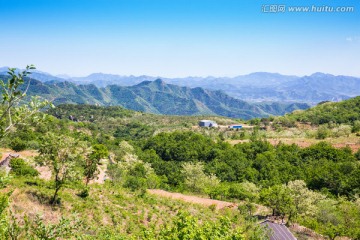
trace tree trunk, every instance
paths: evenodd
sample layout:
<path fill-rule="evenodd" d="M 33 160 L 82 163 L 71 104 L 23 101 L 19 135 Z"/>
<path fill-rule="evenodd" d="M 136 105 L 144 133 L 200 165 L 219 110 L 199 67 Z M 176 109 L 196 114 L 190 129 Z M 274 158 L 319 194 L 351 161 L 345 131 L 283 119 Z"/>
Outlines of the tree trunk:
<path fill-rule="evenodd" d="M 58 192 L 60 189 L 60 187 L 56 187 L 55 192 L 52 198 L 51 203 L 53 205 L 55 205 L 58 193 Z"/>

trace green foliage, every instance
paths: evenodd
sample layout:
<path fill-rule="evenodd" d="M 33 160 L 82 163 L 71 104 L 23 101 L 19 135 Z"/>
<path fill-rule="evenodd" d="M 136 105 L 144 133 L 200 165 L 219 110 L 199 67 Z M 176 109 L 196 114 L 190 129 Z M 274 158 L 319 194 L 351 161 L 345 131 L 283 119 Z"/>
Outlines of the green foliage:
<path fill-rule="evenodd" d="M 339 236 L 349 236 L 355 239 L 359 236 L 360 227 L 359 223 L 360 217 L 360 208 L 355 204 L 351 202 L 341 199 L 337 201 L 329 199 L 325 199 L 317 204 L 318 210 L 315 217 L 315 222 L 308 221 L 310 219 L 305 219 L 304 224 L 307 225 L 310 223 L 317 231 L 329 237 L 329 239 L 334 239 Z"/>
<path fill-rule="evenodd" d="M 184 177 L 184 184 L 186 185 L 187 189 L 193 192 L 201 193 L 210 191 L 214 188 L 219 185 L 220 182 L 215 175 L 206 175 L 204 172 L 204 164 L 200 162 L 193 163 L 189 162 L 185 162 L 182 166 L 183 167 L 182 171 L 181 171 Z"/>
<path fill-rule="evenodd" d="M 19 138 L 14 138 L 10 143 L 10 148 L 15 151 L 18 152 L 25 150 L 27 146 L 26 147 L 26 142 L 22 140 Z"/>
<path fill-rule="evenodd" d="M 266 189 L 266 188 L 261 191 L 260 196 L 260 201 L 265 205 L 269 207 L 273 210 L 273 215 L 280 216 L 283 218 L 288 215 L 290 220 L 293 215 L 294 215 L 294 211 L 295 211 L 293 199 L 291 197 L 289 189 L 282 185 L 276 185 L 274 186 Z"/>
<path fill-rule="evenodd" d="M 73 219 L 61 218 L 59 222 L 55 224 L 45 224 L 43 219 L 38 215 L 32 220 L 27 216 L 23 216 L 23 221 L 17 220 L 11 213 L 11 217 L 7 221 L 5 230 L 2 235 L 5 239 L 21 239 L 42 240 L 46 240 L 67 239 L 76 237 L 80 237 L 77 231 L 86 229 L 83 225 L 82 221 L 77 219 Z"/>
<path fill-rule="evenodd" d="M 259 193 L 260 189 L 253 183 L 246 181 L 245 182 L 239 183 L 231 183 L 228 192 L 228 197 L 230 198 L 242 200 L 249 200 L 255 203 L 259 196 Z"/>
<path fill-rule="evenodd" d="M 20 158 L 14 158 L 10 160 L 11 173 L 17 176 L 32 176 L 34 177 L 39 175 L 39 172 L 35 169 L 32 167 L 22 159 Z"/>
<path fill-rule="evenodd" d="M 161 133 L 149 139 L 144 146 L 143 150 L 149 149 L 153 149 L 163 160 L 168 161 L 207 161 L 214 147 L 214 142 L 210 139 L 198 134 L 191 132 L 175 132 L 173 133 Z"/>
<path fill-rule="evenodd" d="M 256 206 L 251 202 L 246 202 L 238 205 L 238 209 L 240 213 L 241 214 L 247 216 L 249 218 L 251 218 L 253 215 L 256 209 Z"/>
<path fill-rule="evenodd" d="M 231 223 L 228 218 L 222 218 L 217 222 L 207 222 L 200 225 L 197 218 L 193 217 L 188 213 L 184 212 L 178 212 L 177 217 L 172 225 L 163 227 L 159 234 L 157 235 L 150 231 L 144 231 L 144 239 L 151 239 L 174 240 L 194 240 L 211 239 L 218 240 L 222 239 L 235 240 L 245 239 L 241 229 L 233 228 Z"/>
<path fill-rule="evenodd" d="M 318 129 L 316 133 L 316 138 L 319 139 L 324 139 L 330 136 L 331 132 L 330 131 L 326 125 L 321 125 Z"/>
<path fill-rule="evenodd" d="M 185 190 L 200 193 L 207 193 L 212 198 L 232 201 L 245 200 L 239 206 L 240 213 L 250 221 L 254 212 L 254 202 L 262 203 L 272 208 L 274 214 L 300 223 L 332 238 L 336 236 L 349 236 L 355 239 L 359 238 L 359 205 L 355 201 L 360 193 L 360 151 L 354 155 L 348 148 L 336 149 L 329 144 L 321 143 L 302 149 L 295 145 L 279 144 L 275 146 L 261 139 L 262 131 L 256 128 L 250 141 L 232 146 L 219 138 L 227 139 L 232 136 L 214 129 L 207 130 L 199 129 L 187 131 L 191 126 L 196 124 L 199 118 L 177 117 L 173 116 L 169 117 L 138 113 L 115 107 L 104 108 L 86 105 L 80 106 L 64 105 L 49 111 L 60 119 L 42 114 L 44 121 L 29 121 L 31 128 L 20 125 L 6 136 L 6 140 L 19 139 L 27 146 L 32 146 L 39 149 L 40 156 L 38 162 L 49 166 L 53 173 L 55 191 L 52 202 L 59 202 L 57 195 L 59 190 L 66 186 L 72 190 L 61 192 L 61 199 L 75 210 L 81 210 L 84 216 L 92 216 L 88 221 L 111 222 L 110 226 L 93 226 L 91 231 L 81 232 L 108 239 L 132 237 L 139 238 L 139 223 L 145 222 L 148 227 L 144 232 L 148 239 L 188 239 L 194 235 L 215 239 L 226 239 L 236 235 L 234 227 L 235 221 L 228 225 L 208 217 L 210 209 L 205 208 L 206 220 L 179 215 L 173 223 L 171 216 L 181 208 L 168 200 L 163 200 L 162 207 L 171 209 L 170 213 L 165 213 L 156 205 L 160 200 L 144 194 L 147 188 L 163 188 L 180 191 Z M 107 171 L 109 178 L 101 187 L 96 184 L 92 185 L 91 191 L 78 181 L 85 176 L 87 182 L 95 176 L 101 159 L 107 157 L 111 158 Z M 47 203 L 51 192 L 48 185 L 38 180 L 29 180 L 20 184 L 36 189 L 28 193 L 41 204 Z M 350 131 L 350 122 L 353 132 L 356 121 L 346 121 L 341 126 L 334 119 L 318 128 L 325 131 L 325 136 L 346 136 Z M 30 223 L 36 228 L 31 234 L 51 238 L 51 225 Z M 25 161 L 14 160 L 13 165 L 13 175 L 23 175 L 31 171 Z M 15 221 L 3 217 L 2 222 L 5 230 L 9 228 L 14 236 L 21 231 L 21 224 L 17 225 Z M 296 119 L 287 117 L 273 119 L 280 126 L 293 127 Z M 0 186 L 5 187 L 9 181 L 8 175 L 0 175 Z M 249 223 L 237 215 L 238 221 L 244 230 Z M 266 119 L 252 121 L 260 126 L 270 124 Z M 242 231 L 248 239 L 257 239 L 257 230 L 252 227 L 254 238 Z M 141 205 L 151 203 L 151 210 L 139 210 Z M 159 221 L 168 223 L 159 232 Z M 162 214 L 167 216 L 158 221 L 152 221 Z M 15 176 L 11 186 L 22 179 Z M 131 203 L 127 207 L 124 201 L 127 197 Z M 72 121 L 66 120 L 71 115 L 76 118 Z M 6 202 L 1 200 L 0 205 L 7 206 Z M 222 119 L 225 125 L 231 120 Z M 132 191 L 118 190 L 126 187 Z M 139 191 L 142 197 L 136 198 Z M 75 191 L 79 197 L 72 196 Z"/>
<path fill-rule="evenodd" d="M 87 198 L 89 195 L 89 188 L 86 188 L 84 189 L 79 193 L 77 195 L 82 198 Z"/>
<path fill-rule="evenodd" d="M 310 122 L 317 125 L 322 124 L 333 122 L 338 124 L 343 123 L 352 123 L 357 120 L 360 120 L 360 97 L 356 97 L 351 99 L 339 102 L 330 102 L 322 104 L 304 111 L 300 112 L 295 112 L 291 114 L 287 115 L 287 118 L 292 119 L 303 122 Z"/>
<path fill-rule="evenodd" d="M 141 190 L 145 190 L 146 188 L 146 179 L 141 177 L 129 176 L 128 175 L 125 181 L 124 186 L 124 187 L 128 188 L 132 191 Z"/>
<path fill-rule="evenodd" d="M 109 154 L 108 150 L 104 145 L 100 144 L 96 144 L 90 148 L 88 147 L 86 142 L 83 142 L 79 144 L 82 149 L 82 166 L 84 169 L 84 173 L 86 185 L 93 179 L 95 178 L 98 172 L 98 165 L 100 164 L 100 160 L 103 158 L 107 157 Z"/>
<path fill-rule="evenodd" d="M 1 192 L 0 193 L 0 238 L 6 236 L 7 229 L 7 225 L 6 210 L 9 204 L 9 197 L 8 195 Z"/>
<path fill-rule="evenodd" d="M 356 120 L 355 122 L 354 120 L 351 131 L 354 133 L 360 132 L 360 120 Z"/>
<path fill-rule="evenodd" d="M 38 163 L 49 166 L 54 176 L 54 184 L 55 190 L 54 195 L 51 201 L 54 205 L 57 201 L 58 191 L 67 183 L 78 180 L 80 175 L 79 162 L 82 156 L 83 149 L 78 147 L 78 142 L 74 139 L 70 137 L 64 136 L 56 136 L 53 134 L 47 134 L 44 138 L 41 146 L 39 150 L 40 155 L 37 159 Z"/>
<path fill-rule="evenodd" d="M 6 169 L 0 168 L 0 189 L 3 188 L 5 188 L 7 186 L 11 179 L 11 175 L 10 177 L 7 172 L 4 170 Z"/>
<path fill-rule="evenodd" d="M 355 158 L 360 161 L 360 148 L 355 154 Z"/>
<path fill-rule="evenodd" d="M 263 140 L 257 140 L 232 146 L 222 142 L 215 142 L 209 138 L 194 133 L 182 132 L 174 132 L 172 133 L 163 133 L 151 138 L 144 143 L 143 151 L 139 153 L 140 158 L 151 164 L 156 174 L 167 178 L 171 187 L 178 187 L 184 183 L 184 176 L 181 172 L 183 163 L 190 160 L 194 163 L 200 162 L 204 164 L 203 171 L 205 175 L 214 174 L 223 182 L 249 182 L 267 187 L 286 183 L 296 180 L 304 180 L 310 189 L 317 190 L 326 190 L 335 195 L 341 195 L 354 196 L 359 193 L 360 166 L 356 162 L 355 157 L 349 149 L 337 149 L 326 143 L 321 143 L 302 149 L 295 145 L 280 144 L 275 147 Z M 218 198 L 219 196 L 244 199 L 253 197 L 241 189 L 237 190 L 238 187 L 228 188 L 225 195 L 217 193 L 218 189 L 214 187 L 208 193 L 211 197 Z"/>
<path fill-rule="evenodd" d="M 306 187 L 306 183 L 304 181 L 300 180 L 294 180 L 296 181 L 292 181 L 287 184 L 287 188 L 290 190 L 289 195 L 293 200 L 294 206 L 296 210 L 295 212 L 294 210 L 294 215 L 307 216 L 315 216 L 317 213 L 318 209 L 317 207 L 320 201 L 325 199 L 326 197 L 323 195 L 319 193 L 310 190 Z"/>
<path fill-rule="evenodd" d="M 5 81 L 0 80 L 0 87 L 2 94 L 2 101 L 0 107 L 0 140 L 7 134 L 15 127 L 20 124 L 32 118 L 36 120 L 36 116 L 33 116 L 41 109 L 48 106 L 53 106 L 47 101 L 40 101 L 38 97 L 33 97 L 30 102 L 26 104 L 20 105 L 20 101 L 26 96 L 27 91 L 29 87 L 30 81 L 28 81 L 28 85 L 24 91 L 21 91 L 20 88 L 24 83 L 24 78 L 28 75 L 32 73 L 29 71 L 36 68 L 32 65 L 27 66 L 25 70 L 17 73 L 15 68 L 9 68 L 8 75 L 9 75 Z"/>
<path fill-rule="evenodd" d="M 69 104 L 62 104 L 54 108 L 49 110 L 48 113 L 55 116 L 60 119 L 67 119 L 71 116 L 78 121 L 82 121 L 97 122 L 111 118 L 118 118 L 129 117 L 133 115 L 133 111 L 128 110 L 121 107 L 117 106 L 106 107 L 106 108 L 93 105 L 79 104 L 81 105 Z"/>
<path fill-rule="evenodd" d="M 125 125 L 120 126 L 119 125 L 115 131 L 113 136 L 116 138 L 128 140 L 136 139 L 140 139 L 147 138 L 153 135 L 154 131 L 154 129 L 147 125 L 142 124 L 137 122 L 132 122 L 134 123 L 129 123 Z"/>

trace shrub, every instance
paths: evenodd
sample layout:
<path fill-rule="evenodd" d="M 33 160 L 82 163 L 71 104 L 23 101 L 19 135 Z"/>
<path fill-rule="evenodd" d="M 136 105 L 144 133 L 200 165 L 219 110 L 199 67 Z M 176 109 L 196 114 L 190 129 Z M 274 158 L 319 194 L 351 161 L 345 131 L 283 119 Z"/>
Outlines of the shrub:
<path fill-rule="evenodd" d="M 12 140 L 10 143 L 10 148 L 15 151 L 17 152 L 22 151 L 26 149 L 26 143 L 22 140 L 19 138 L 17 137 L 13 139 Z"/>
<path fill-rule="evenodd" d="M 124 184 L 124 187 L 128 188 L 132 191 L 140 190 L 145 189 L 146 189 L 146 179 L 140 177 L 128 176 Z"/>
<path fill-rule="evenodd" d="M 355 154 L 356 159 L 360 161 L 360 148 Z"/>
<path fill-rule="evenodd" d="M 38 176 L 39 174 L 39 172 L 28 164 L 22 159 L 18 158 L 14 158 L 10 160 L 11 173 L 12 173 L 17 176 Z"/>
<path fill-rule="evenodd" d="M 235 198 L 240 200 L 251 199 L 249 200 L 254 200 L 258 198 L 259 190 L 255 184 L 248 182 L 245 182 L 241 183 L 235 183 L 231 184 L 229 190 L 229 194 L 228 194 L 230 198 Z"/>
<path fill-rule="evenodd" d="M 328 128 L 326 127 L 328 126 L 323 125 L 319 127 L 316 133 L 316 138 L 319 139 L 324 139 L 330 135 L 330 132 Z"/>
<path fill-rule="evenodd" d="M 353 122 L 352 128 L 352 132 L 355 133 L 360 132 L 360 120 L 357 120 Z"/>
<path fill-rule="evenodd" d="M 4 169 L 0 169 L 0 189 L 3 188 L 5 188 L 9 182 L 10 182 L 11 178 Z"/>
<path fill-rule="evenodd" d="M 90 189 L 86 188 L 84 189 L 79 193 L 76 195 L 82 198 L 87 198 L 89 195 L 89 190 Z"/>

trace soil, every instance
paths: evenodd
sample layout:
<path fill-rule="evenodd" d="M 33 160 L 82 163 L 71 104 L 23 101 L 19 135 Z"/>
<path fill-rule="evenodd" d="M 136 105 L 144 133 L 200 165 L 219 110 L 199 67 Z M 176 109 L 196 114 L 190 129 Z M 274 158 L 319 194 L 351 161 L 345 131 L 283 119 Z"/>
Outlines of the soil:
<path fill-rule="evenodd" d="M 195 196 L 185 195 L 186 194 L 168 192 L 163 190 L 157 189 L 149 189 L 147 190 L 150 194 L 154 194 L 159 196 L 166 197 L 174 199 L 182 200 L 182 201 L 191 203 L 200 204 L 206 206 L 216 205 L 216 209 L 231 208 L 236 208 L 237 204 L 229 202 L 199 197 Z"/>

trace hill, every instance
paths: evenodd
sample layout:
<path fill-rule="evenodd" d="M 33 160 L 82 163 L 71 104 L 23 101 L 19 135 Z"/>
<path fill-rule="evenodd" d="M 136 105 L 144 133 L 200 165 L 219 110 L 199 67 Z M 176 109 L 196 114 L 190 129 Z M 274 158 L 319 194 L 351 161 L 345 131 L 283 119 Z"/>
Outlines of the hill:
<path fill-rule="evenodd" d="M 32 79 L 30 82 L 28 94 L 30 96 L 38 95 L 50 100 L 56 105 L 67 103 L 80 104 L 88 104 L 104 106 L 121 106 L 132 110 L 158 114 L 173 115 L 217 115 L 236 118 L 249 119 L 257 117 L 266 117 L 270 115 L 281 115 L 299 109 L 306 109 L 310 105 L 301 103 L 266 103 L 252 104 L 229 96 L 221 91 L 212 91 L 201 88 L 196 88 L 182 87 L 175 85 L 167 84 L 162 80 L 158 79 L 154 81 L 145 81 L 133 86 L 124 87 L 126 86 L 111 85 L 104 88 L 99 88 L 92 84 L 79 85 L 66 81 L 62 82 L 56 81 L 43 82 Z M 26 79 L 26 83 L 30 80 L 31 79 Z M 2 78 L 7 78 L 3 74 Z M 22 87 L 25 89 L 27 84 Z"/>
<path fill-rule="evenodd" d="M 313 124 L 321 124 L 333 122 L 334 123 L 345 123 L 350 124 L 357 120 L 360 120 L 360 96 L 339 102 L 325 102 L 321 103 L 314 107 L 303 111 L 296 111 L 291 114 L 287 115 L 288 118 L 293 119 L 297 121 L 304 122 L 310 122 Z"/>

